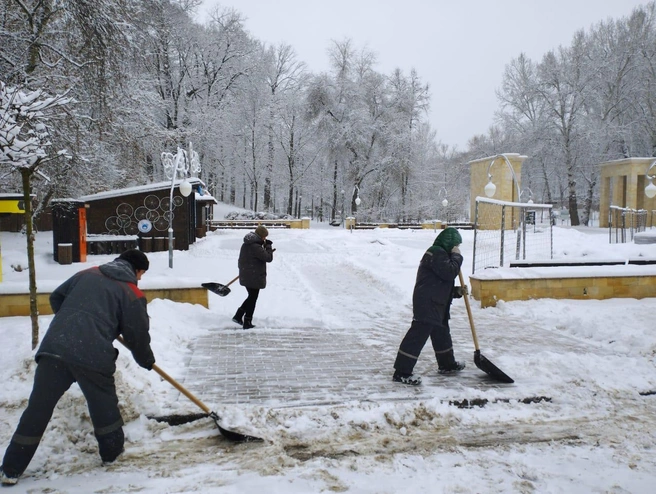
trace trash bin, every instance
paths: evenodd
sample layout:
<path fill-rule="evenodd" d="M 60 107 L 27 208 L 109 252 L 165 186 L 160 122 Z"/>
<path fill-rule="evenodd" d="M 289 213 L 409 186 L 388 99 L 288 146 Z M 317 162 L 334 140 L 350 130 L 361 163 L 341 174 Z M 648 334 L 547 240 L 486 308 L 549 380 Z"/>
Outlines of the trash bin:
<path fill-rule="evenodd" d="M 73 243 L 60 243 L 57 248 L 58 250 L 58 263 L 63 265 L 72 264 L 73 260 Z"/>
<path fill-rule="evenodd" d="M 534 210 L 527 210 L 525 216 L 525 223 L 531 225 L 535 225 L 536 219 L 536 211 Z"/>
<path fill-rule="evenodd" d="M 86 228 L 81 228 L 81 221 L 85 222 L 86 217 L 84 213 L 84 202 L 76 201 L 68 201 L 63 200 L 52 202 L 53 235 L 53 256 L 55 261 L 59 263 L 59 244 L 70 244 L 72 251 L 72 258 L 71 262 L 82 262 L 81 253 L 83 253 L 86 261 Z"/>
<path fill-rule="evenodd" d="M 139 248 L 142 252 L 149 253 L 153 251 L 153 238 L 151 237 L 147 237 L 143 236 L 139 238 Z"/>
<path fill-rule="evenodd" d="M 153 247 L 153 252 L 158 252 L 165 251 L 165 237 L 156 237 L 154 238 Z"/>

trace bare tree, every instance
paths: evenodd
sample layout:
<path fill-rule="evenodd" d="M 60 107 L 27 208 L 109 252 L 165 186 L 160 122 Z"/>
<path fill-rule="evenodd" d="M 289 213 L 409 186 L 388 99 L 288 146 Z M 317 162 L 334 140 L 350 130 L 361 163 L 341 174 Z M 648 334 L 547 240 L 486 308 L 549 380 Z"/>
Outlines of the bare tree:
<path fill-rule="evenodd" d="M 32 218 L 31 178 L 43 165 L 59 157 L 64 151 L 52 152 L 49 131 L 49 127 L 53 126 L 55 117 L 53 113 L 72 101 L 65 95 L 49 96 L 39 90 L 31 91 L 7 86 L 0 80 L 0 167 L 19 172 L 21 177 L 25 214 L 29 276 L 30 304 L 30 314 L 32 326 L 32 349 L 36 348 L 39 338 L 36 279 L 34 256 L 34 240 Z"/>

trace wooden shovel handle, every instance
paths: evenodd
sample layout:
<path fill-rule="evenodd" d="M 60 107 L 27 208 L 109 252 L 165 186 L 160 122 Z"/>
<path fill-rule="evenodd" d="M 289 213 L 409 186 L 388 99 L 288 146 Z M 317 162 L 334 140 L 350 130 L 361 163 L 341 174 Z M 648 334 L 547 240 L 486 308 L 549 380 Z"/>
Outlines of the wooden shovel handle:
<path fill-rule="evenodd" d="M 236 277 L 224 286 L 227 287 L 229 286 L 239 279 L 239 275 Z"/>
<path fill-rule="evenodd" d="M 173 378 L 154 363 L 152 369 L 172 385 L 206 413 L 210 415 L 211 410 L 203 403 Z M 117 335 L 117 340 L 127 348 L 129 349 L 121 335 Z"/>
<path fill-rule="evenodd" d="M 472 313 L 469 301 L 468 293 L 463 295 L 463 297 L 465 304 L 470 324 L 471 330 L 476 351 L 479 351 L 479 345 L 476 332 Z M 465 285 L 463 275 L 461 269 L 459 272 L 459 277 L 460 285 L 464 287 Z"/>

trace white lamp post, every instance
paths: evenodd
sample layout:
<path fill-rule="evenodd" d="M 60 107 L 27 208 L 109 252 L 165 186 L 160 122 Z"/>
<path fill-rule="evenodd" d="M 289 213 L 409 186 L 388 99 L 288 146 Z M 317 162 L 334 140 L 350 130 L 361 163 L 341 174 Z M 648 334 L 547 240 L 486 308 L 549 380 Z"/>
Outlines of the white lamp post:
<path fill-rule="evenodd" d="M 354 212 L 353 210 L 354 216 L 354 220 L 352 224 L 351 225 L 351 232 L 352 234 L 354 227 L 355 229 L 355 223 L 357 223 L 357 209 L 360 205 L 361 204 L 361 200 L 359 196 L 359 189 L 358 185 L 354 185 L 354 191 L 356 195 L 354 202 L 356 207 Z"/>
<path fill-rule="evenodd" d="M 176 178 L 181 178 L 182 182 L 179 185 L 180 194 L 184 197 L 188 197 L 192 191 L 192 187 L 186 177 L 190 169 L 195 172 L 200 171 L 200 164 L 197 153 L 193 152 L 191 142 L 189 145 L 189 153 L 178 147 L 175 155 L 168 153 L 162 153 L 161 157 L 166 175 L 171 178 L 171 182 L 169 202 L 168 232 L 169 268 L 173 268 L 173 210 L 174 202 L 173 197 Z"/>
<path fill-rule="evenodd" d="M 493 197 L 496 191 L 496 187 L 492 180 L 492 175 L 490 171 L 493 165 L 498 158 L 502 158 L 510 169 L 513 179 L 517 189 L 517 200 L 520 201 L 521 193 L 518 180 L 514 170 L 511 164 L 505 155 L 501 154 L 494 157 L 490 163 L 487 170 L 488 178 L 488 183 L 485 187 L 484 190 L 487 197 Z"/>
<path fill-rule="evenodd" d="M 502 158 L 510 170 L 517 190 L 517 201 L 520 201 L 521 197 L 521 192 L 518 180 L 514 170 L 511 164 L 505 155 L 499 154 L 494 157 L 490 163 L 487 170 L 488 176 L 488 183 L 485 187 L 484 190 L 487 197 L 493 197 L 496 191 L 496 187 L 492 181 L 492 175 L 490 172 L 491 168 L 498 158 Z M 516 253 L 516 258 L 519 259 L 522 233 L 525 235 L 523 214 L 519 214 Z M 504 227 L 502 224 L 502 230 Z"/>
<path fill-rule="evenodd" d="M 357 208 L 361 203 L 361 200 L 359 196 L 359 189 L 358 185 L 355 185 L 354 188 L 356 195 L 356 197 L 354 201 Z"/>
<path fill-rule="evenodd" d="M 492 181 L 492 177 L 488 172 L 488 176 L 489 180 L 484 189 L 485 195 L 488 197 L 493 197 L 496 191 L 496 187 L 494 183 Z"/>
<path fill-rule="evenodd" d="M 438 199 L 443 193 L 444 197 L 441 203 L 442 207 L 446 209 L 449 204 L 449 202 L 447 198 L 447 191 L 446 189 L 443 185 L 440 190 L 438 192 Z M 448 223 L 448 216 L 446 213 L 445 216 L 444 220 Z M 436 220 L 434 221 L 437 221 L 437 217 Z"/>
<path fill-rule="evenodd" d="M 444 191 L 444 198 L 441 202 L 442 206 L 446 208 L 448 206 L 449 202 L 447 198 L 447 191 L 445 187 L 444 186 L 439 190 L 438 194 L 438 198 Z"/>
<path fill-rule="evenodd" d="M 656 185 L 653 184 L 654 175 L 649 174 L 650 170 L 656 166 L 656 159 L 650 165 L 646 173 L 646 177 L 649 179 L 649 184 L 645 188 L 645 194 L 648 198 L 653 199 L 656 195 Z"/>

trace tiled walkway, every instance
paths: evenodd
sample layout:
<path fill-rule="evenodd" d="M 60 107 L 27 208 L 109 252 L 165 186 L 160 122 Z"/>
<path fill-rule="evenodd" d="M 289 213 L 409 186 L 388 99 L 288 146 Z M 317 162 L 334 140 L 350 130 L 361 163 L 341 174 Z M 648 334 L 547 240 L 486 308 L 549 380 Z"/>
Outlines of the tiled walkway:
<path fill-rule="evenodd" d="M 466 356 L 468 368 L 457 376 L 438 376 L 429 342 L 415 370 L 424 376 L 424 386 L 411 387 L 391 382 L 392 367 L 395 351 L 395 347 L 377 348 L 369 340 L 361 341 L 355 335 L 310 328 L 284 330 L 214 331 L 196 341 L 184 384 L 208 403 L 265 405 L 275 407 L 312 405 L 347 402 L 353 400 L 398 400 L 431 396 L 431 383 L 460 387 L 502 387 L 506 385 L 494 382 L 474 366 L 471 355 Z"/>

